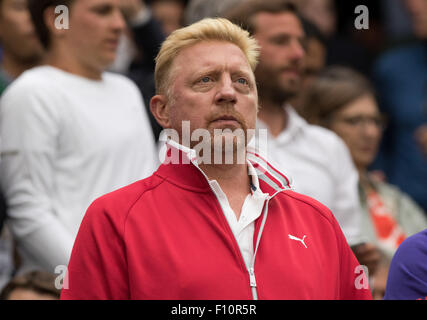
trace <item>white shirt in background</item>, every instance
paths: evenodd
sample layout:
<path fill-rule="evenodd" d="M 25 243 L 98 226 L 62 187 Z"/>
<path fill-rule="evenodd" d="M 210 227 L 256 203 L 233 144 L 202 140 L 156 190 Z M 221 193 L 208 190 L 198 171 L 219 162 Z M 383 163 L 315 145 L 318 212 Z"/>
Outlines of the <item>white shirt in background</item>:
<path fill-rule="evenodd" d="M 10 227 L 17 241 L 23 264 L 21 270 L 41 268 L 51 272 L 59 265 L 67 265 L 75 238 L 84 214 L 93 200 L 104 194 L 151 175 L 158 166 L 158 157 L 151 128 L 139 90 L 129 79 L 119 75 L 104 73 L 100 82 L 68 73 L 47 65 L 28 70 L 9 86 L 0 101 L 0 127 L 1 147 L 0 180 L 9 205 Z"/>
<path fill-rule="evenodd" d="M 284 111 L 288 113 L 287 127 L 275 138 L 269 132 L 267 149 L 268 159 L 278 170 L 291 177 L 294 191 L 311 197 L 325 205 L 331 210 L 340 225 L 349 245 L 355 245 L 364 241 L 361 228 L 361 207 L 359 202 L 357 185 L 358 175 L 350 154 L 344 142 L 333 132 L 324 128 L 309 124 L 290 106 L 286 106 Z M 257 129 L 268 129 L 266 125 L 258 118 Z"/>

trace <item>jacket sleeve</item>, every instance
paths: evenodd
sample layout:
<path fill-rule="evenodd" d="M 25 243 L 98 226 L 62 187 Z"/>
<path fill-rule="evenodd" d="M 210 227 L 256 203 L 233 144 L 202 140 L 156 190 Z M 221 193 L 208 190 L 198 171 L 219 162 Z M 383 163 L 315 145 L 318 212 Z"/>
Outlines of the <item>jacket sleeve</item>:
<path fill-rule="evenodd" d="M 74 238 L 59 220 L 58 213 L 54 212 L 52 200 L 52 195 L 55 191 L 55 164 L 59 119 L 55 109 L 56 102 L 52 101 L 46 104 L 42 92 L 23 86 L 15 87 L 13 83 L 0 102 L 0 126 L 1 148 L 0 178 L 5 197 L 8 204 L 8 214 L 11 229 L 17 241 L 18 247 L 34 260 L 40 266 L 53 272 L 57 265 L 67 265 Z"/>
<path fill-rule="evenodd" d="M 339 300 L 372 300 L 372 297 L 368 281 L 368 274 L 365 273 L 363 267 L 358 262 L 347 242 L 337 222 L 333 220 L 333 225 L 337 238 L 340 261 L 340 289 Z"/>
<path fill-rule="evenodd" d="M 386 290 L 384 300 L 427 300 L 427 229 L 424 230 L 406 239 L 398 248 L 391 262 L 387 280 Z"/>
<path fill-rule="evenodd" d="M 61 300 L 125 300 L 130 298 L 129 291 L 125 248 L 123 236 L 124 230 L 124 223 L 113 218 L 105 207 L 101 197 L 93 203 L 88 209 L 80 227 L 72 252 L 67 274 L 61 294 Z"/>

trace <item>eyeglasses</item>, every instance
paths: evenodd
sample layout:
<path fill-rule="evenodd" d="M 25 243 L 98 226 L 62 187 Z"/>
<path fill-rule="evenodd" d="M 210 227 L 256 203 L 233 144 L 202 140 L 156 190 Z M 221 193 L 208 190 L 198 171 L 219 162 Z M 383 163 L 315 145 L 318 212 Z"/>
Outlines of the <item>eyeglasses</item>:
<path fill-rule="evenodd" d="M 384 117 L 380 116 L 353 116 L 349 117 L 339 117 L 334 120 L 339 121 L 356 128 L 363 128 L 367 126 L 368 125 L 372 125 L 381 130 L 383 130 L 386 126 L 386 121 Z"/>

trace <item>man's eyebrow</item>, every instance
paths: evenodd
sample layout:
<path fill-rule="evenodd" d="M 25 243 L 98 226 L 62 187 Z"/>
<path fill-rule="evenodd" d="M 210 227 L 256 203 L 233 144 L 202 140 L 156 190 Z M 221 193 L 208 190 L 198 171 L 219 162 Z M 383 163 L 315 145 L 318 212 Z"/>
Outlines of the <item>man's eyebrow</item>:
<path fill-rule="evenodd" d="M 247 78 L 252 79 L 251 74 L 250 72 L 243 70 L 234 70 L 236 71 L 232 71 L 231 74 L 233 76 L 243 76 Z"/>
<path fill-rule="evenodd" d="M 270 39 L 288 39 L 294 37 L 295 37 L 300 41 L 302 41 L 306 39 L 308 37 L 304 34 L 296 36 L 286 32 L 282 32 L 271 36 Z"/>
<path fill-rule="evenodd" d="M 207 75 L 214 75 L 216 76 L 220 74 L 221 72 L 222 71 L 217 69 L 219 68 L 211 67 L 209 67 L 204 69 L 196 71 L 193 75 L 193 78 L 196 78 Z"/>

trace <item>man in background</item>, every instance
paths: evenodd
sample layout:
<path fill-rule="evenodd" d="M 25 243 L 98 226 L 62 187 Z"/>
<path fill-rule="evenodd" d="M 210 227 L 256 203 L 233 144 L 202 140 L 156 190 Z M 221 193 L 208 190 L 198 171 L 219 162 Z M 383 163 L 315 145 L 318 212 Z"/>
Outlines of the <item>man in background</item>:
<path fill-rule="evenodd" d="M 28 9 L 27 0 L 0 0 L 0 45 L 3 51 L 0 66 L 0 95 L 8 85 L 24 71 L 33 67 L 40 63 L 43 54 L 43 50 L 35 32 Z"/>
<path fill-rule="evenodd" d="M 0 164 L 1 182 L 9 205 L 8 212 L 11 229 L 15 237 L 22 263 L 19 273 L 38 268 L 52 273 L 58 265 L 67 265 L 73 243 L 84 212 L 94 198 L 147 176 L 154 170 L 158 158 L 147 116 L 139 89 L 125 76 L 104 72 L 115 59 L 119 39 L 126 26 L 120 8 L 120 0 L 29 0 L 29 8 L 37 34 L 46 52 L 44 64 L 27 71 L 11 84 L 0 100 L 0 129 L 2 160 Z M 57 16 L 54 9 L 60 5 L 66 5 L 69 12 L 69 29 L 58 28 L 55 23 Z"/>
<path fill-rule="evenodd" d="M 243 3 L 230 12 L 227 17 L 237 24 L 241 25 L 252 33 L 261 46 L 260 62 L 255 72 L 259 89 L 260 109 L 258 116 L 258 128 L 268 129 L 268 158 L 282 171 L 289 175 L 293 180 L 295 191 L 310 196 L 324 204 L 332 211 L 339 222 L 349 244 L 353 249 L 360 263 L 368 265 L 370 272 L 374 272 L 379 259 L 378 253 L 375 247 L 369 244 L 360 245 L 364 241 L 360 223 L 361 209 L 358 198 L 357 173 L 348 150 L 343 141 L 335 134 L 325 129 L 310 125 L 289 105 L 290 100 L 296 97 L 301 89 L 301 80 L 305 55 L 305 35 L 301 21 L 295 7 L 289 0 L 254 0 Z"/>
<path fill-rule="evenodd" d="M 26 70 L 31 68 L 39 64 L 42 58 L 43 50 L 35 32 L 28 8 L 27 0 L 0 0 L 0 46 L 2 50 L 0 61 L 0 96 L 11 82 L 19 76 Z M 12 274 L 15 267 L 12 260 L 13 242 L 9 230 L 5 227 L 3 230 L 3 222 L 5 222 L 7 217 L 6 202 L 2 193 L 0 190 L 0 289 L 8 281 Z"/>

